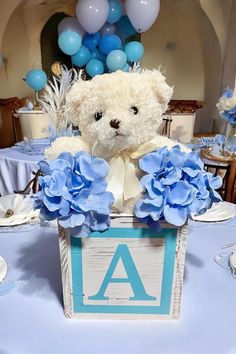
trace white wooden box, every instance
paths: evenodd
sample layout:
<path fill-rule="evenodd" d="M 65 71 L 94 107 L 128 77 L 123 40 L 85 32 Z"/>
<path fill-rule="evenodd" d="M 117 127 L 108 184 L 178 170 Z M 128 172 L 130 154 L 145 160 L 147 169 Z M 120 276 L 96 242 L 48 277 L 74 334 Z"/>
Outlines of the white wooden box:
<path fill-rule="evenodd" d="M 139 223 L 131 216 L 118 216 L 112 219 L 111 228 L 103 233 L 93 232 L 90 237 L 82 239 L 71 237 L 67 229 L 59 228 L 59 237 L 64 305 L 65 317 L 83 319 L 179 319 L 184 267 L 187 227 L 177 228 L 164 223 L 160 232 L 150 229 L 145 225 Z"/>
<path fill-rule="evenodd" d="M 171 113 L 172 123 L 171 121 L 170 130 L 170 138 L 174 140 L 176 140 L 182 143 L 190 143 L 193 137 L 194 129 L 196 114 L 194 113 Z"/>

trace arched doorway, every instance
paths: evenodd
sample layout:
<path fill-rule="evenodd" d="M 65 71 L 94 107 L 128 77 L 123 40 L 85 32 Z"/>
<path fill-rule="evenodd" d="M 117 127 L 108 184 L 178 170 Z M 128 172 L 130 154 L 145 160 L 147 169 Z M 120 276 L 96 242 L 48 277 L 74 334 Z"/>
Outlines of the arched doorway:
<path fill-rule="evenodd" d="M 59 62 L 65 65 L 69 69 L 72 67 L 71 60 L 69 56 L 63 53 L 60 49 L 58 45 L 58 25 L 60 21 L 64 18 L 68 16 L 64 13 L 56 13 L 51 16 L 44 26 L 41 33 L 40 40 L 41 48 L 42 66 L 43 70 L 47 73 L 49 80 L 53 74 L 51 70 L 51 67 L 54 62 Z"/>

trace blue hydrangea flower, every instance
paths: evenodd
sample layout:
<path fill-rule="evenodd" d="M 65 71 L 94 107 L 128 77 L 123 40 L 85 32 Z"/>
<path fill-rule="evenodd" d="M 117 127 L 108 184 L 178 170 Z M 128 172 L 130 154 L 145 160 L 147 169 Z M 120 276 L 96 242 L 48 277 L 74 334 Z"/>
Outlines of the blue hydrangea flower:
<path fill-rule="evenodd" d="M 40 161 L 39 166 L 44 176 L 39 178 L 39 183 L 40 191 L 34 196 L 35 200 L 35 208 L 40 209 L 41 215 L 47 220 L 58 219 L 58 222 L 62 227 L 70 229 L 73 236 L 84 237 L 88 236 L 93 231 L 105 231 L 110 225 L 110 218 L 111 208 L 114 200 L 113 193 L 106 191 L 107 185 L 105 178 L 108 172 L 109 166 L 105 160 L 99 158 L 95 158 L 84 152 L 79 152 L 75 157 L 68 153 L 63 153 L 56 159 L 52 161 Z"/>
<path fill-rule="evenodd" d="M 223 94 L 224 97 L 228 98 L 232 98 L 233 96 L 233 90 L 232 90 L 229 88 L 225 89 L 225 90 Z"/>
<path fill-rule="evenodd" d="M 225 136 L 221 134 L 217 134 L 214 139 L 215 144 L 217 144 L 221 146 L 225 144 L 225 140 L 226 138 Z"/>
<path fill-rule="evenodd" d="M 215 138 L 211 137 L 201 137 L 200 142 L 201 140 L 202 147 L 211 147 L 213 146 L 215 142 Z"/>
<path fill-rule="evenodd" d="M 236 145 L 232 145 L 228 147 L 226 148 L 231 152 L 236 153 Z"/>
<path fill-rule="evenodd" d="M 222 117 L 229 123 L 232 125 L 236 125 L 236 107 L 233 108 L 227 111 L 225 111 L 222 113 Z"/>
<path fill-rule="evenodd" d="M 144 156 L 140 161 L 140 168 L 147 173 L 141 180 L 144 191 L 143 199 L 139 200 L 135 206 L 135 213 L 136 217 L 144 222 L 147 222 L 150 227 L 159 227 L 159 221 L 165 220 L 170 223 L 179 226 L 183 225 L 189 216 L 203 213 L 211 206 L 213 202 L 217 202 L 222 199 L 216 191 L 222 184 L 222 179 L 219 177 L 215 177 L 210 173 L 205 171 L 203 163 L 197 154 L 193 152 L 189 153 L 181 152 L 180 147 L 176 146 L 169 150 L 165 147 L 157 150 Z"/>
<path fill-rule="evenodd" d="M 235 106 L 231 108 L 232 109 L 221 111 L 223 112 L 220 112 L 223 119 L 224 119 L 229 123 L 232 125 L 236 125 L 236 106 Z M 221 99 L 225 100 L 233 98 L 234 92 L 230 89 L 229 88 L 225 90 Z"/>

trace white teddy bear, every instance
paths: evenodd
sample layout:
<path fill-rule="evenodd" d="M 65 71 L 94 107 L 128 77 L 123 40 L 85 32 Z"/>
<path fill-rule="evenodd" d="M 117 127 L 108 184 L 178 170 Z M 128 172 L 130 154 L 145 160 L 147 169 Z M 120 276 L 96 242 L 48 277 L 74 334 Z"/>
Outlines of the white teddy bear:
<path fill-rule="evenodd" d="M 94 156 L 106 159 L 110 165 L 110 171 L 107 178 L 108 188 L 115 196 L 114 211 L 119 212 L 129 212 L 142 191 L 140 183 L 141 172 L 138 165 L 139 158 L 152 151 L 165 146 L 169 148 L 177 144 L 166 137 L 160 136 L 157 132 L 162 122 L 162 115 L 166 110 L 173 91 L 167 84 L 164 77 L 159 70 L 144 70 L 140 72 L 133 72 L 127 73 L 122 71 L 96 76 L 90 81 L 79 80 L 72 87 L 66 99 L 66 107 L 70 112 L 74 124 L 79 126 L 81 137 L 60 137 L 45 152 L 45 157 L 49 160 L 55 158 L 62 152 L 68 151 L 74 154 L 79 151 L 86 151 Z M 185 146 L 181 145 L 181 151 L 189 151 Z"/>

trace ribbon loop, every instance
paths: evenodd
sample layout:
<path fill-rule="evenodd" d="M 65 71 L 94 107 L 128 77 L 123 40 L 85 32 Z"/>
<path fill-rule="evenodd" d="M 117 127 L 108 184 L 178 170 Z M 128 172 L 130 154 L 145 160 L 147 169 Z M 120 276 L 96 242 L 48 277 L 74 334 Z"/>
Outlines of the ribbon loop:
<path fill-rule="evenodd" d="M 141 145 L 134 150 L 130 151 L 122 151 L 116 154 L 110 158 L 109 162 L 110 168 L 109 173 L 106 179 L 108 184 L 107 190 L 113 193 L 115 199 L 114 206 L 118 211 L 122 212 L 124 207 L 124 203 L 128 200 L 136 197 L 141 193 L 143 189 L 137 177 L 136 173 L 136 169 L 134 164 L 134 160 L 136 160 L 148 153 L 154 151 L 158 146 L 158 139 L 154 139 L 148 142 Z"/>

